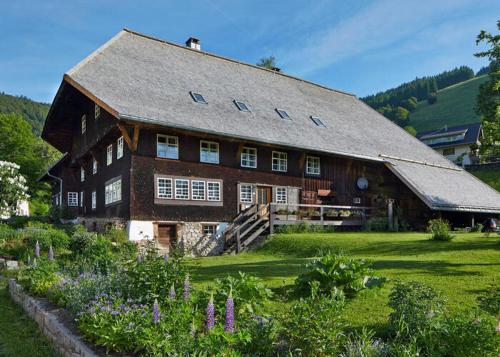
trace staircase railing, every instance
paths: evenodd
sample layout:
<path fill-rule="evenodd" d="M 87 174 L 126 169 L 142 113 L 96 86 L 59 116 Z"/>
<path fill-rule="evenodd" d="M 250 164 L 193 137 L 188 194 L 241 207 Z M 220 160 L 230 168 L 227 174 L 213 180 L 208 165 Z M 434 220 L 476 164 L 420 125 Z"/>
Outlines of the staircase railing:
<path fill-rule="evenodd" d="M 248 234 L 262 221 L 269 218 L 269 204 L 264 205 L 254 204 L 238 214 L 229 225 L 224 234 L 225 245 L 226 249 L 235 246 L 236 253 L 240 252 L 242 248 L 242 244 Z"/>

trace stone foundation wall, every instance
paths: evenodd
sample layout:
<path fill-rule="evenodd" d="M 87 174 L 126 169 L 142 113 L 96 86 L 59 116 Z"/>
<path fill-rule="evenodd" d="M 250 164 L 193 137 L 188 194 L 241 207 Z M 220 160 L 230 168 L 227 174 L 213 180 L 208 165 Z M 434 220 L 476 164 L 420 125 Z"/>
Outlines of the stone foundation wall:
<path fill-rule="evenodd" d="M 85 226 L 87 230 L 92 231 L 104 233 L 104 232 L 111 227 L 122 229 L 126 229 L 127 225 L 127 221 L 119 218 L 102 218 L 82 217 L 78 217 L 77 223 Z"/>
<path fill-rule="evenodd" d="M 217 224 L 217 232 L 213 235 L 203 235 L 203 223 L 199 222 L 184 222 L 178 226 L 180 226 L 177 234 L 179 245 L 184 254 L 191 256 L 204 256 L 217 255 L 223 253 L 224 246 L 223 231 L 226 225 L 225 223 L 221 223 Z"/>
<path fill-rule="evenodd" d="M 79 356 L 86 357 L 97 357 L 98 355 L 83 342 L 80 337 L 71 332 L 59 319 L 54 310 L 50 310 L 42 301 L 33 298 L 25 293 L 20 285 L 16 283 L 15 279 L 9 279 L 9 292 L 12 300 L 22 307 L 27 314 L 37 323 L 41 331 L 53 344 L 55 350 L 59 352 L 62 356 L 71 357 L 75 357 Z"/>

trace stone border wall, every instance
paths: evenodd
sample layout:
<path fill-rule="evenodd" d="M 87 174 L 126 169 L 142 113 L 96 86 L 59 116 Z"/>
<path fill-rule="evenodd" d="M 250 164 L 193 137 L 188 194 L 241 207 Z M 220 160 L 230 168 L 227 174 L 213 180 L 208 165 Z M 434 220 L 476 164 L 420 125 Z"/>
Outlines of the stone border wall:
<path fill-rule="evenodd" d="M 88 357 L 97 357 L 98 355 L 83 342 L 80 337 L 76 335 L 72 332 L 59 320 L 58 316 L 51 311 L 40 301 L 26 294 L 20 285 L 16 283 L 15 279 L 9 279 L 9 292 L 13 301 L 22 307 L 27 314 L 37 323 L 41 331 L 53 344 L 55 350 L 59 352 L 62 356 L 73 357 L 81 356 Z"/>

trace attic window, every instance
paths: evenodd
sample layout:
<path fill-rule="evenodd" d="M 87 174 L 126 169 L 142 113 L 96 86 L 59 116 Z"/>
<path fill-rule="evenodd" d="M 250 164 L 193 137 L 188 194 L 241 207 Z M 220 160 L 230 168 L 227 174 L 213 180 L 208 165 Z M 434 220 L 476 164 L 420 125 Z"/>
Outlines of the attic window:
<path fill-rule="evenodd" d="M 278 114 L 279 114 L 282 119 L 284 119 L 291 120 L 291 119 L 287 112 L 284 110 L 276 108 L 277 109 L 275 109 Z"/>
<path fill-rule="evenodd" d="M 310 117 L 311 119 L 317 126 L 322 127 L 326 127 L 324 123 L 323 123 L 319 117 L 315 116 L 312 116 Z"/>
<path fill-rule="evenodd" d="M 249 112 L 250 112 L 250 110 L 248 106 L 243 102 L 235 100 L 234 102 L 236 106 L 237 106 L 240 111 Z"/>
<path fill-rule="evenodd" d="M 194 101 L 198 103 L 204 104 L 208 104 L 204 97 L 201 94 L 193 92 L 190 92 L 191 95 Z"/>

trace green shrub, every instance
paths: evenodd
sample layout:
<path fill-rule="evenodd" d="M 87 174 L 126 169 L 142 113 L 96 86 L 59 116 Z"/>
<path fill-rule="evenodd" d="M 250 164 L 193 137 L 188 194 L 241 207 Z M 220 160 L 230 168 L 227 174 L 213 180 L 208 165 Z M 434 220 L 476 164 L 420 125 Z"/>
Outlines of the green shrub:
<path fill-rule="evenodd" d="M 384 232 L 389 230 L 388 227 L 388 219 L 385 217 L 374 217 L 369 219 L 364 223 L 363 228 L 364 231 L 372 232 Z"/>
<path fill-rule="evenodd" d="M 373 331 L 364 328 L 359 332 L 354 332 L 349 335 L 348 339 L 343 347 L 343 352 L 339 355 L 342 357 L 381 357 L 386 355 L 387 346 L 382 340 L 374 338 L 375 334 Z"/>
<path fill-rule="evenodd" d="M 45 259 L 39 259 L 36 263 L 36 265 L 30 266 L 20 271 L 18 277 L 19 282 L 29 293 L 42 296 L 42 295 L 46 295 L 50 288 L 51 288 L 62 280 L 62 276 L 59 272 L 59 267 L 57 263 L 53 261 L 49 261 Z"/>
<path fill-rule="evenodd" d="M 226 301 L 230 292 L 232 292 L 233 299 L 235 304 L 239 309 L 235 312 L 239 315 L 260 313 L 264 305 L 273 295 L 271 290 L 266 287 L 262 280 L 254 276 L 240 272 L 239 271 L 237 277 L 228 276 L 222 279 L 217 279 L 215 282 L 215 287 L 214 302 L 216 307 L 220 312 L 224 311 Z"/>
<path fill-rule="evenodd" d="M 483 224 L 479 223 L 475 224 L 471 229 L 471 232 L 482 232 L 483 228 L 484 228 Z"/>
<path fill-rule="evenodd" d="M 358 292 L 368 287 L 382 284 L 385 279 L 376 277 L 373 277 L 373 271 L 370 267 L 370 263 L 363 259 L 357 259 L 351 258 L 343 254 L 337 254 L 329 253 L 319 258 L 314 260 L 306 265 L 307 272 L 300 274 L 295 282 L 298 289 L 303 291 L 308 289 L 313 282 L 318 282 L 320 291 L 328 293 L 336 289 L 342 289 L 347 296 L 353 296 Z"/>
<path fill-rule="evenodd" d="M 299 221 L 298 223 L 287 225 L 283 225 L 279 226 L 275 229 L 275 233 L 280 234 L 286 234 L 309 233 L 329 233 L 334 232 L 335 228 L 336 227 L 328 225 L 326 226 L 322 226 L 318 224 L 311 224 L 306 221 Z"/>
<path fill-rule="evenodd" d="M 455 236 L 450 233 L 450 226 L 448 221 L 441 219 L 434 219 L 429 221 L 427 229 L 432 235 L 431 239 L 439 241 L 448 241 L 452 240 Z"/>
<path fill-rule="evenodd" d="M 418 282 L 411 281 L 409 282 L 397 282 L 391 292 L 389 299 L 389 306 L 394 310 L 389 317 L 389 322 L 390 328 L 400 336 L 408 340 L 415 334 L 423 334 L 430 329 L 430 325 L 432 322 L 432 317 L 441 316 L 443 312 L 444 299 L 431 287 Z"/>
<path fill-rule="evenodd" d="M 282 329 L 281 333 L 284 340 L 291 355 L 337 355 L 340 349 L 343 344 L 345 323 L 342 317 L 343 309 L 345 305 L 344 298 L 342 292 L 338 291 L 326 296 L 319 294 L 318 289 L 319 287 L 317 283 L 313 283 L 311 289 L 311 296 L 307 298 L 302 298 L 298 301 L 294 303 L 282 317 Z"/>
<path fill-rule="evenodd" d="M 127 234 L 125 230 L 114 227 L 112 227 L 108 229 L 104 235 L 106 238 L 112 242 L 119 244 L 125 244 L 130 241 L 129 240 Z"/>

